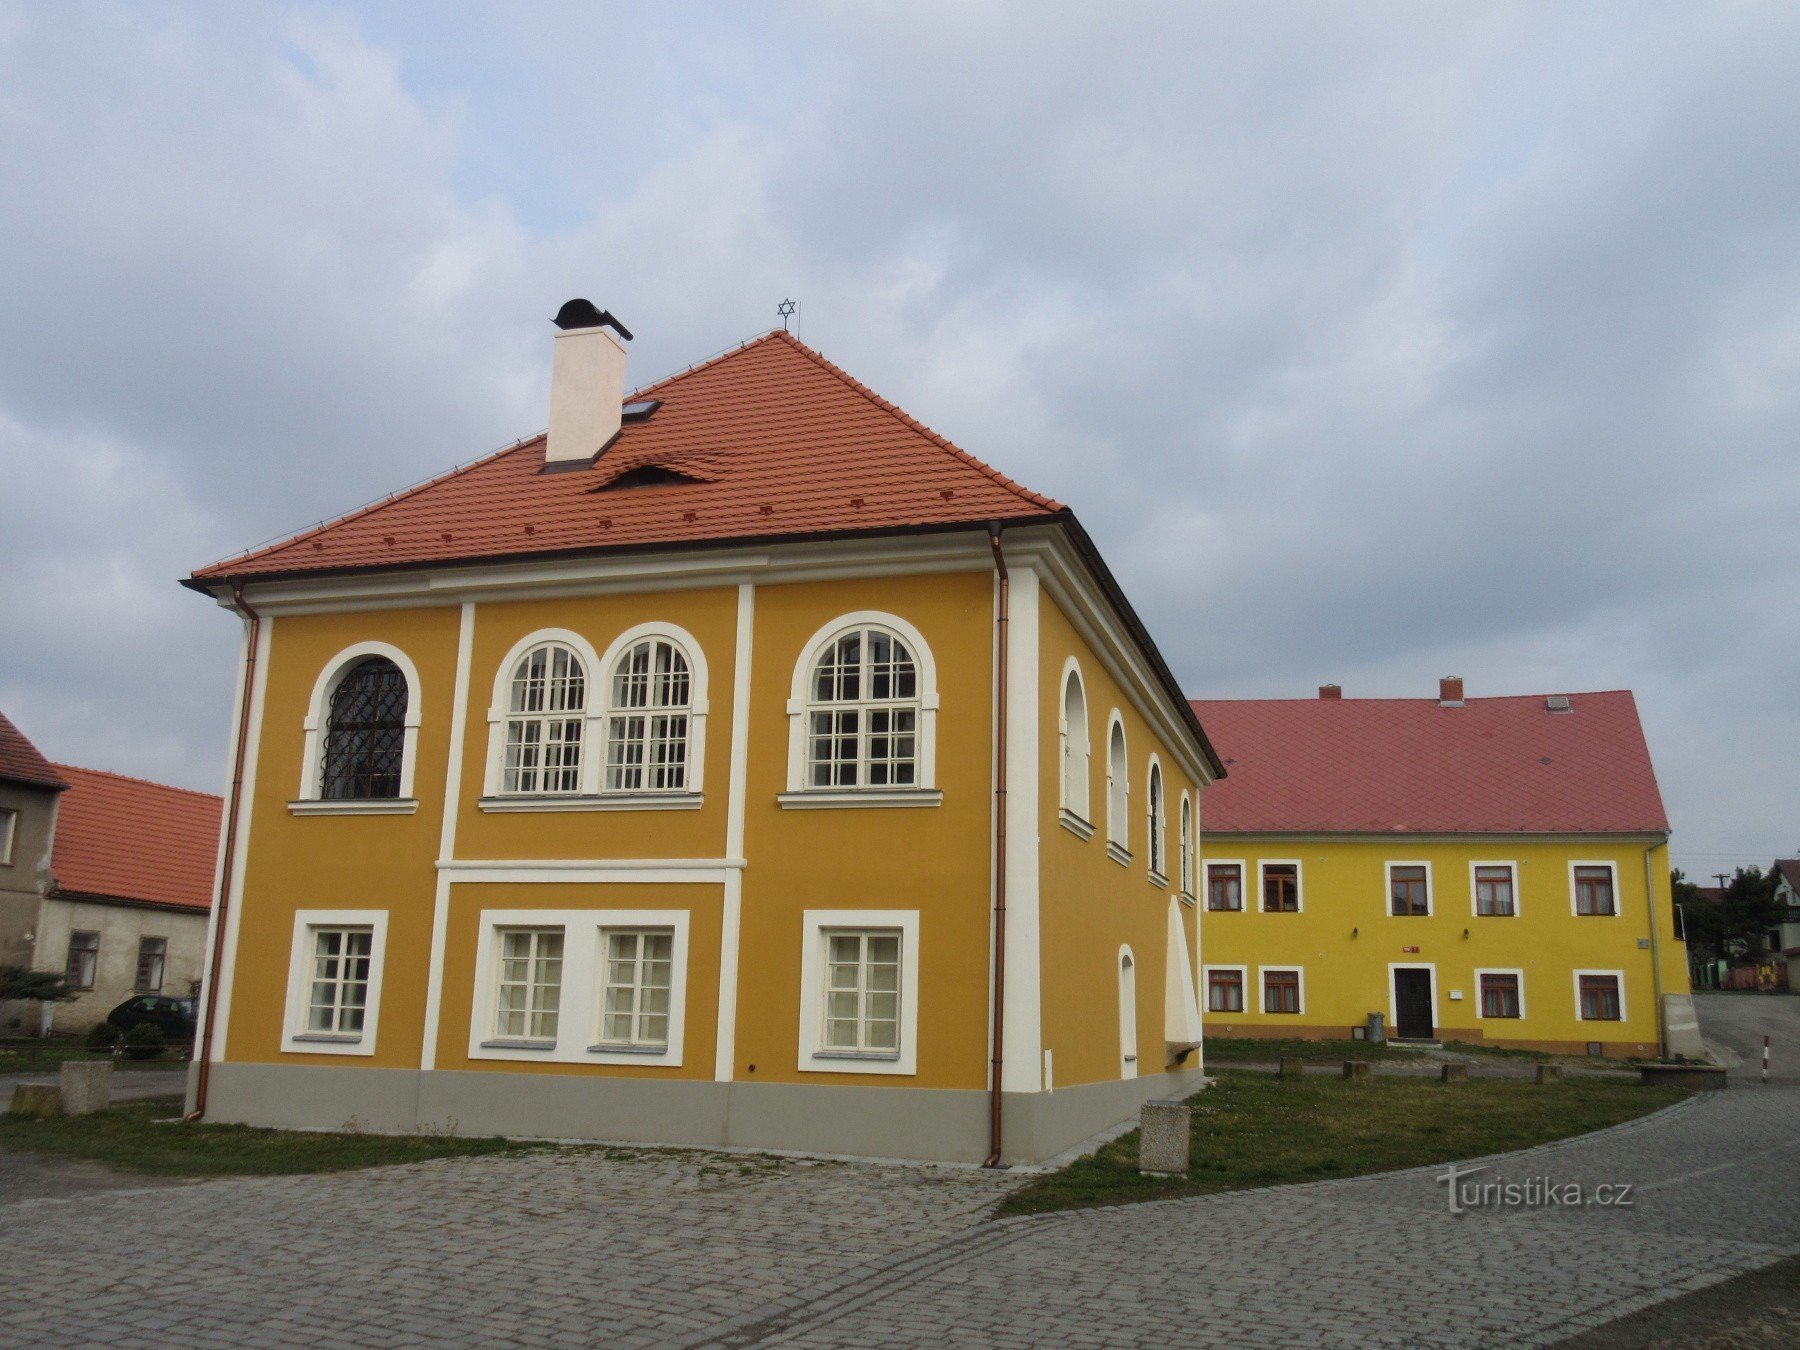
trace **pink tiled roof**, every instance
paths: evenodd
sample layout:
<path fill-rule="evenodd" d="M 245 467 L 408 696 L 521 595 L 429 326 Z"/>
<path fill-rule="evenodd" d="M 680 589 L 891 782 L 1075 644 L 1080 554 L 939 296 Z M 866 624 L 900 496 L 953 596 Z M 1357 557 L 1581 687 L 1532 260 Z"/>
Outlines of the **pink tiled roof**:
<path fill-rule="evenodd" d="M 4 714 L 0 712 L 0 780 L 58 789 L 66 786 L 51 765 L 32 743 Z"/>
<path fill-rule="evenodd" d="M 1436 699 L 1196 700 L 1192 704 L 1230 774 L 1203 796 L 1202 832 L 1553 833 L 1668 832 L 1668 824 L 1633 696 L 1628 690 L 1569 695 L 1571 712 L 1549 712 L 1544 696 L 1472 698 L 1462 707 L 1443 708 Z"/>
<path fill-rule="evenodd" d="M 60 800 L 52 856 L 52 876 L 59 891 L 180 906 L 204 911 L 210 909 L 222 810 L 221 797 L 99 771 L 58 764 L 55 770 L 71 784 Z"/>

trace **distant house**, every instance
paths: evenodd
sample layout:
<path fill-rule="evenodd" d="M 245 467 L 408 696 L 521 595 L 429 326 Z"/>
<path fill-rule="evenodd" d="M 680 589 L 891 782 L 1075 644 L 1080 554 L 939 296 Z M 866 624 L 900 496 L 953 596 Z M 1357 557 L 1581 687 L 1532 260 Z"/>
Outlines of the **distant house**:
<path fill-rule="evenodd" d="M 56 1005 L 0 1004 L 0 1035 L 85 1030 L 133 994 L 191 998 L 199 986 L 221 817 L 220 797 L 104 772 L 51 763 L 4 715 L 0 715 L 0 963 L 62 974 L 76 997 Z"/>
<path fill-rule="evenodd" d="M 1775 899 L 1782 908 L 1779 923 L 1769 931 L 1768 938 L 1772 950 L 1789 958 L 1791 964 L 1794 958 L 1800 957 L 1800 859 L 1775 860 L 1772 871 L 1776 879 Z"/>
<path fill-rule="evenodd" d="M 1461 679 L 1449 679 L 1434 699 L 1347 699 L 1332 685 L 1313 700 L 1199 700 L 1194 705 L 1229 771 L 1205 796 L 1202 868 L 1204 1006 L 1206 1035 L 1277 1037 L 1362 1035 L 1375 1012 L 1396 1036 L 1621 1056 L 1698 1052 L 1685 950 L 1671 916 L 1667 821 L 1634 701 L 1630 692 L 1464 699 Z"/>

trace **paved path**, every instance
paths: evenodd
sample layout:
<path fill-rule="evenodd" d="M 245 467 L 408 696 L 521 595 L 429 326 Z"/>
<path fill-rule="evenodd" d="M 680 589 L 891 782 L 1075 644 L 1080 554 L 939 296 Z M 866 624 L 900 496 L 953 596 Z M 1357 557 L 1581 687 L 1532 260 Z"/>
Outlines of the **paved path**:
<path fill-rule="evenodd" d="M 1733 1081 L 1757 1082 L 1760 1078 L 1763 1036 L 1772 1038 L 1770 1084 L 1800 1085 L 1800 995 L 1707 992 L 1695 994 L 1696 1010 L 1707 1043 L 1719 1061 L 1729 1066 Z"/>

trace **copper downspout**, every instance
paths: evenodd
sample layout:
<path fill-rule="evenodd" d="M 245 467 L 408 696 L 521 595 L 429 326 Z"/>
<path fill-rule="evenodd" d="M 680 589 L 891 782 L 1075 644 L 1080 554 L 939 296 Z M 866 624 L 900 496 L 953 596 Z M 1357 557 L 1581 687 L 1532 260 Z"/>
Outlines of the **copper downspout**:
<path fill-rule="evenodd" d="M 982 1166 L 995 1169 L 1002 1166 L 1002 1082 L 1005 982 L 1007 873 L 1006 866 L 1007 827 L 1008 669 L 1010 580 L 1000 541 L 1002 526 L 997 521 L 989 524 L 989 537 L 998 578 L 996 740 L 994 946 L 990 1110 L 990 1154 Z"/>
<path fill-rule="evenodd" d="M 212 959 L 205 989 L 206 1002 L 200 1046 L 199 1072 L 196 1086 L 195 1109 L 183 1119 L 190 1121 L 201 1119 L 206 1109 L 215 1016 L 230 902 L 236 838 L 248 741 L 260 629 L 260 614 L 244 600 L 242 583 L 233 583 L 233 605 L 250 620 L 234 758 L 234 765 L 222 853 L 219 894 L 216 910 Z"/>

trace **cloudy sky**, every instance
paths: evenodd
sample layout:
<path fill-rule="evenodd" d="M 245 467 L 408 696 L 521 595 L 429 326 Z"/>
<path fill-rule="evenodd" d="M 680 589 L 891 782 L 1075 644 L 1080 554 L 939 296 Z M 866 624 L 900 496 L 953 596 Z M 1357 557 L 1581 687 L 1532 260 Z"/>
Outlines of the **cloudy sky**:
<path fill-rule="evenodd" d="M 634 328 L 632 380 L 643 383 L 773 325 L 781 297 L 801 299 L 803 338 L 967 448 L 1078 509 L 1194 694 L 1301 696 L 1334 679 L 1351 695 L 1420 696 L 1458 672 L 1474 694 L 1634 688 L 1676 828 L 1676 862 L 1696 874 L 1800 851 L 1800 6 L 1695 4 L 1019 5 L 269 5 L 0 0 L 0 705 L 54 758 L 220 789 L 236 625 L 176 577 L 538 430 L 546 419 L 551 313 L 569 295 L 590 295 Z"/>

